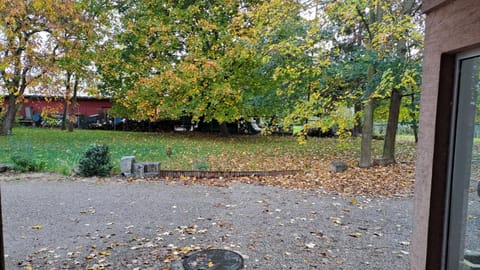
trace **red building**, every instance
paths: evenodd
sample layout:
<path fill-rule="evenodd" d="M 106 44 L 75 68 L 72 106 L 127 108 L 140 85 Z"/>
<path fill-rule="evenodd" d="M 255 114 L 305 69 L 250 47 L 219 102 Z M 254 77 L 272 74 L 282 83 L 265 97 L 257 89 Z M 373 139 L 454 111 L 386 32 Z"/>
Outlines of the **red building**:
<path fill-rule="evenodd" d="M 25 96 L 23 104 L 17 113 L 20 119 L 38 121 L 39 117 L 45 112 L 49 115 L 62 115 L 64 110 L 64 97 L 50 97 L 31 95 Z M 77 102 L 75 106 L 75 115 L 81 117 L 87 117 L 95 115 L 105 115 L 112 106 L 112 101 L 108 98 L 87 97 L 77 97 Z M 8 96 L 4 99 L 3 109 L 8 105 Z"/>

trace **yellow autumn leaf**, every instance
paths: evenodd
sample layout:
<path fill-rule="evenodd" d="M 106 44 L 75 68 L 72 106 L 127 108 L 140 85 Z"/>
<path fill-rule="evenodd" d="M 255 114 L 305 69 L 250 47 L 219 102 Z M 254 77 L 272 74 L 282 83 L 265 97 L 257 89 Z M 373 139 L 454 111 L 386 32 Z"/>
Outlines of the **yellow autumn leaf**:
<path fill-rule="evenodd" d="M 184 247 L 181 252 L 184 254 L 187 254 L 191 252 L 192 250 L 192 248 L 188 247 Z"/>
<path fill-rule="evenodd" d="M 39 230 L 43 228 L 43 226 L 41 225 L 36 225 L 32 226 L 32 230 L 33 229 Z"/>
<path fill-rule="evenodd" d="M 357 202 L 358 201 L 354 198 L 352 198 L 350 202 L 350 205 L 355 205 Z"/>
<path fill-rule="evenodd" d="M 33 270 L 33 267 L 30 265 L 26 265 L 24 269 L 25 270 Z"/>
<path fill-rule="evenodd" d="M 111 253 L 110 253 L 106 251 L 101 251 L 97 254 L 105 256 L 111 256 Z"/>
<path fill-rule="evenodd" d="M 209 261 L 208 264 L 208 268 L 210 268 L 214 267 L 214 263 L 211 261 Z"/>

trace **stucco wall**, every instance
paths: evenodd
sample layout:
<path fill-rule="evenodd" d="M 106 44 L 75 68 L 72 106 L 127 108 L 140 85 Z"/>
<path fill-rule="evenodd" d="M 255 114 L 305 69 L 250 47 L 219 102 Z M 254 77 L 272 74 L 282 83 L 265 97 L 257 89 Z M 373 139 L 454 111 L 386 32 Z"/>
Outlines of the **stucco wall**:
<path fill-rule="evenodd" d="M 424 58 L 423 69 L 423 79 L 420 116 L 420 126 L 419 141 L 417 149 L 417 162 L 415 194 L 415 224 L 412 251 L 412 269 L 433 269 L 426 266 L 428 231 L 428 222 L 430 210 L 430 197 L 434 172 L 434 151 L 437 110 L 439 91 L 451 91 L 451 86 L 440 85 L 441 78 L 440 71 L 442 56 L 445 53 L 450 55 L 473 48 L 480 47 L 480 2 L 476 0 L 459 0 L 453 1 L 431 0 L 424 3 L 427 14 Z"/>
<path fill-rule="evenodd" d="M 456 0 L 424 0 L 422 4 L 422 8 L 423 12 L 429 12 L 436 8 L 439 8 L 446 4 Z"/>

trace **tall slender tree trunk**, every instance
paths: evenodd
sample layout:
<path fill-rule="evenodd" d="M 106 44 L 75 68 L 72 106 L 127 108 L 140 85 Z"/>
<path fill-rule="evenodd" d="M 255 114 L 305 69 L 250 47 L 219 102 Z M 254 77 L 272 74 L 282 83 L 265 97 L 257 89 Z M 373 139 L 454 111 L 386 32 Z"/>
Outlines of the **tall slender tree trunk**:
<path fill-rule="evenodd" d="M 361 154 L 360 158 L 359 167 L 365 168 L 372 166 L 372 146 L 371 148 L 372 142 L 373 124 L 374 104 L 374 100 L 370 97 L 364 105 L 364 121 L 362 129 L 361 146 Z"/>
<path fill-rule="evenodd" d="M 20 106 L 16 103 L 23 100 L 23 95 L 25 91 L 27 83 L 26 78 L 27 73 L 29 69 L 25 68 L 21 69 L 20 66 L 20 52 L 15 59 L 14 77 L 11 81 L 7 82 L 8 96 L 8 107 L 3 120 L 1 134 L 3 136 L 11 134 L 15 119 L 16 114 Z"/>
<path fill-rule="evenodd" d="M 393 89 L 391 95 L 390 100 L 389 113 L 386 132 L 383 149 L 382 160 L 382 165 L 387 165 L 395 163 L 395 142 L 398 124 L 399 115 L 402 95 L 400 91 L 396 89 Z"/>
<path fill-rule="evenodd" d="M 410 125 L 413 131 L 414 138 L 416 144 L 418 141 L 418 127 L 417 118 L 414 111 L 415 109 L 415 96 L 412 92 L 411 99 L 411 105 L 412 103 L 410 110 L 411 123 Z"/>
<path fill-rule="evenodd" d="M 371 97 L 374 91 L 373 86 L 369 85 L 365 96 L 367 100 L 364 105 L 364 119 L 362 128 L 361 147 L 361 154 L 359 163 L 359 167 L 365 168 L 372 166 L 372 136 L 373 132 L 374 110 L 374 98 Z M 374 38 L 374 33 L 370 29 L 370 25 L 381 20 L 383 12 L 381 8 L 380 4 L 377 4 L 375 12 L 370 11 L 369 15 L 364 15 L 361 10 L 357 5 L 357 12 L 362 18 L 366 30 L 368 34 L 368 39 L 366 42 L 365 47 L 371 50 Z M 369 63 L 367 71 L 367 83 L 372 81 L 376 71 L 373 63 Z"/>
<path fill-rule="evenodd" d="M 361 154 L 359 163 L 359 167 L 365 168 L 372 166 L 372 136 L 373 132 L 374 110 L 374 100 L 371 96 L 374 90 L 372 89 L 367 89 L 367 100 L 363 107 L 364 113 L 364 119 L 362 127 L 361 148 Z M 375 68 L 371 63 L 368 67 L 367 77 L 368 81 L 371 81 L 375 73 Z"/>
<path fill-rule="evenodd" d="M 64 103 L 62 119 L 61 130 L 66 130 L 67 128 L 67 124 L 69 121 L 68 112 L 69 112 L 68 108 L 70 101 L 70 95 L 71 87 L 70 82 L 71 76 L 71 72 L 67 71 L 66 75 L 65 84 L 66 91 L 65 92 Z"/>
<path fill-rule="evenodd" d="M 1 135 L 9 135 L 11 134 L 15 119 L 15 116 L 17 112 L 18 108 L 17 103 L 16 105 L 17 97 L 13 94 L 9 94 L 8 97 L 8 105 L 6 113 L 2 123 L 2 126 Z"/>
<path fill-rule="evenodd" d="M 401 91 L 398 89 L 393 89 L 391 93 L 389 110 L 389 114 L 386 133 L 384 143 L 382 158 L 382 165 L 387 165 L 395 163 L 395 143 L 396 135 L 398 124 L 402 95 Z M 407 47 L 405 38 L 400 38 L 397 43 L 397 52 L 403 59 L 407 53 Z M 412 9 L 414 8 L 415 2 L 414 0 L 405 0 L 402 4 L 402 14 L 410 14 Z M 403 62 L 406 62 L 405 58 Z"/>
<path fill-rule="evenodd" d="M 69 98 L 66 96 L 65 95 L 63 107 L 63 111 L 61 127 L 60 129 L 62 130 L 66 130 L 67 125 L 68 117 L 67 118 L 68 108 Z"/>
<path fill-rule="evenodd" d="M 354 113 L 355 123 L 353 128 L 352 135 L 354 137 L 358 137 L 362 132 L 361 118 L 360 117 L 358 113 L 361 112 L 362 108 L 361 104 L 360 103 L 356 103 L 354 106 Z"/>
<path fill-rule="evenodd" d="M 73 93 L 72 100 L 70 106 L 70 115 L 71 119 L 70 119 L 68 127 L 68 131 L 73 132 L 74 128 L 75 110 L 77 101 L 78 83 L 78 79 L 76 75 L 75 78 L 73 89 Z"/>

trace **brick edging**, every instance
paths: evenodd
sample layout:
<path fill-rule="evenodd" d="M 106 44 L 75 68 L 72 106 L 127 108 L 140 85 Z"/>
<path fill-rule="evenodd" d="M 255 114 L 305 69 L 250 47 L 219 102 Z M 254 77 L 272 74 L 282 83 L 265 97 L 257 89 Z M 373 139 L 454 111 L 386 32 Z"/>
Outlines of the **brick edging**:
<path fill-rule="evenodd" d="M 300 170 L 288 170 L 266 171 L 195 171 L 173 170 L 160 170 L 156 176 L 159 177 L 171 177 L 175 178 L 182 177 L 212 178 L 227 177 L 238 177 L 261 176 L 273 176 L 294 175 L 302 171 Z"/>

